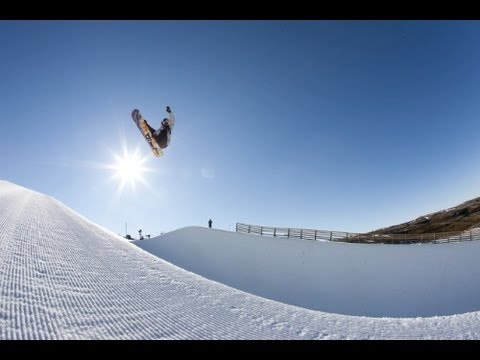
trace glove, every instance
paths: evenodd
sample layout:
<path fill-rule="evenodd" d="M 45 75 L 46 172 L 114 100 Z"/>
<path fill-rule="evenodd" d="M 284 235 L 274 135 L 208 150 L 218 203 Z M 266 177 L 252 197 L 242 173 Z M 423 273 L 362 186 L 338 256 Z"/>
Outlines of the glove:
<path fill-rule="evenodd" d="M 167 106 L 166 109 L 167 113 L 171 113 L 171 110 L 169 106 Z"/>

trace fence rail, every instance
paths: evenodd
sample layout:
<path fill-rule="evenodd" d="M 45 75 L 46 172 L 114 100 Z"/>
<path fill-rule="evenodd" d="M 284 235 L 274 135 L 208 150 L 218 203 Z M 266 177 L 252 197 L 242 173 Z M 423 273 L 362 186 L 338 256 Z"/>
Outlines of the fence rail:
<path fill-rule="evenodd" d="M 444 243 L 480 240 L 480 228 L 471 229 L 459 232 L 430 233 L 426 234 L 395 234 L 355 233 L 335 231 L 308 229 L 268 227 L 266 226 L 252 225 L 237 223 L 235 232 L 256 234 L 266 236 L 292 238 L 315 241 L 320 240 L 355 243 L 403 244 L 422 243 Z"/>

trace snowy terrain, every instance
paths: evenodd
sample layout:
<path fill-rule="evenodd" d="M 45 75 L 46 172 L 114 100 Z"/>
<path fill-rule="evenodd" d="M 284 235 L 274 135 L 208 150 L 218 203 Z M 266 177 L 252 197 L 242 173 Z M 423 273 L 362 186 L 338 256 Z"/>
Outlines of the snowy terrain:
<path fill-rule="evenodd" d="M 263 297 L 311 309 L 350 315 L 384 317 L 407 317 L 449 315 L 480 310 L 480 287 L 475 279 L 480 279 L 480 264 L 477 257 L 480 252 L 480 241 L 457 243 L 397 245 L 373 244 L 360 244 L 280 238 L 246 234 L 203 228 L 184 228 L 153 239 L 136 241 L 136 245 L 180 267 L 208 278 Z"/>
<path fill-rule="evenodd" d="M 280 290 L 299 292 L 302 288 L 297 281 L 313 288 L 337 283 L 331 292 L 340 300 L 339 294 L 350 286 L 360 295 L 362 286 L 373 291 L 375 280 L 387 285 L 392 278 L 393 284 L 385 293 L 397 291 L 403 302 L 412 294 L 425 296 L 425 310 L 429 305 L 446 313 L 476 310 L 479 297 L 476 288 L 479 266 L 470 260 L 480 251 L 476 242 L 468 243 L 425 246 L 417 257 L 409 250 L 401 250 L 399 255 L 392 254 L 399 246 L 378 245 L 378 249 L 369 246 L 338 244 L 309 244 L 287 240 L 268 239 L 197 228 L 186 228 L 151 240 L 152 249 L 171 263 L 151 254 L 93 223 L 52 198 L 5 181 L 0 181 L 0 339 L 405 339 L 480 338 L 480 311 L 445 316 L 406 318 L 384 318 L 343 315 L 298 307 L 251 294 L 207 278 L 221 280 L 245 289 L 259 294 L 263 279 L 258 275 L 263 272 L 269 276 L 281 268 L 276 283 L 264 290 L 266 296 L 291 302 L 300 301 L 302 296 L 291 297 Z M 305 293 L 305 306 L 315 300 L 319 293 Z M 392 276 L 402 263 L 399 259 L 404 259 L 405 276 Z M 313 258 L 322 252 L 324 248 L 326 253 L 321 259 L 326 264 L 318 266 Z M 225 252 L 229 245 L 242 250 L 237 260 L 234 252 Z M 283 259 L 282 265 L 273 260 L 255 266 L 257 259 L 266 259 Z M 399 289 L 410 279 L 414 290 L 403 288 L 405 295 Z M 219 279 L 219 265 L 231 274 Z M 172 244 L 175 239 L 184 246 L 182 252 Z M 329 268 L 330 274 L 307 274 Z M 222 239 L 226 243 L 224 247 L 213 250 Z M 342 305 L 365 300 L 351 298 Z M 244 271 L 245 280 L 240 274 L 233 277 L 234 271 Z M 242 267 L 246 255 L 254 257 Z M 345 312 L 355 312 L 354 308 L 345 308 Z M 175 262 L 191 271 L 176 266 L 170 262 Z M 423 284 L 429 284 L 427 289 L 418 289 Z M 423 267 L 408 268 L 424 262 Z M 425 273 L 424 281 L 415 279 Z M 191 272 L 204 272 L 205 277 Z M 192 253 L 190 260 L 183 254 Z M 430 295 L 431 290 L 440 298 Z"/>

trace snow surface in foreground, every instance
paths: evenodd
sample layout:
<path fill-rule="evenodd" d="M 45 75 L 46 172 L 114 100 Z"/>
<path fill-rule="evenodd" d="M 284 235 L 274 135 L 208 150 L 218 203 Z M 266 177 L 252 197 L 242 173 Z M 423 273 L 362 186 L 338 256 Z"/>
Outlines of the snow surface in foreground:
<path fill-rule="evenodd" d="M 177 230 L 159 237 L 134 243 L 140 247 L 178 266 L 208 278 L 263 297 L 311 309 L 357 316 L 396 317 L 407 317 L 449 315 L 480 310 L 480 287 L 477 282 L 480 277 L 480 241 L 458 243 L 401 245 L 357 244 L 322 241 L 313 241 L 242 234 L 212 229 L 191 227 Z"/>
<path fill-rule="evenodd" d="M 0 181 L 0 339 L 319 339 L 480 338 L 479 312 L 428 318 L 371 318 L 332 314 L 300 308 L 249 294 L 184 270 L 144 251 L 120 237 L 92 223 L 52 198 L 4 181 Z"/>

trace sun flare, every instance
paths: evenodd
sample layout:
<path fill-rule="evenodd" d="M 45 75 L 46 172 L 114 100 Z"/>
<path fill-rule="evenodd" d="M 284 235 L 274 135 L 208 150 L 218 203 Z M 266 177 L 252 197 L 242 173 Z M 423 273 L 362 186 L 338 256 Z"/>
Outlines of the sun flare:
<path fill-rule="evenodd" d="M 136 184 L 139 182 L 148 185 L 145 179 L 145 174 L 154 170 L 144 166 L 148 159 L 148 156 L 142 156 L 138 148 L 134 151 L 129 151 L 124 145 L 122 154 L 113 154 L 115 162 L 107 167 L 115 173 L 111 177 L 119 182 L 117 193 L 119 194 L 123 191 L 126 185 L 129 185 L 134 191 L 136 188 Z"/>

